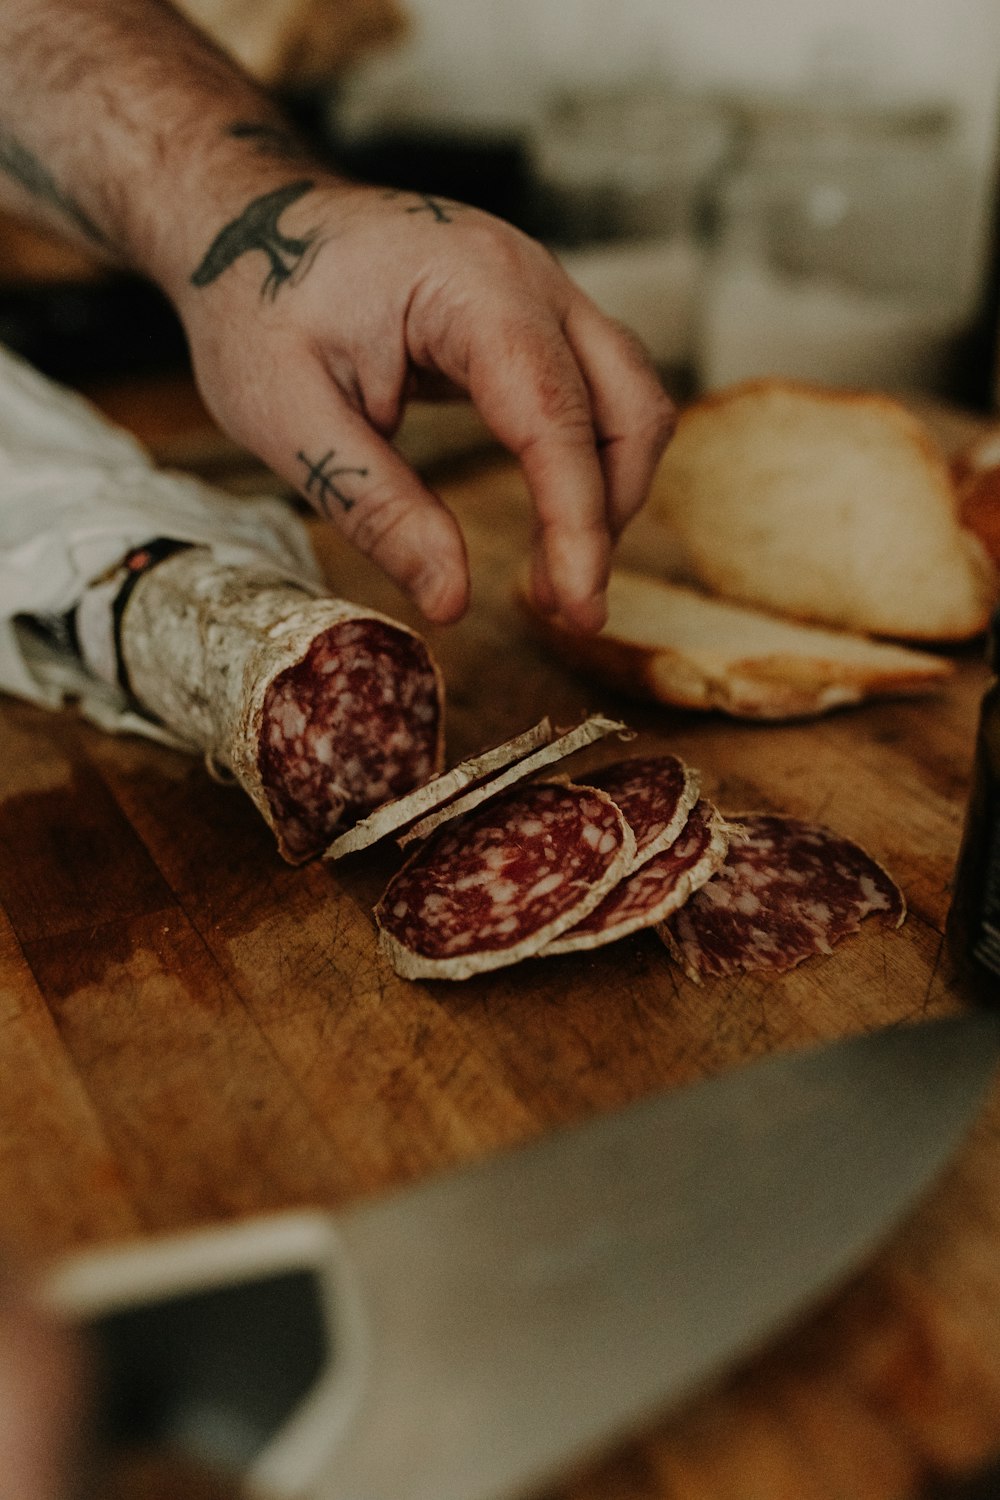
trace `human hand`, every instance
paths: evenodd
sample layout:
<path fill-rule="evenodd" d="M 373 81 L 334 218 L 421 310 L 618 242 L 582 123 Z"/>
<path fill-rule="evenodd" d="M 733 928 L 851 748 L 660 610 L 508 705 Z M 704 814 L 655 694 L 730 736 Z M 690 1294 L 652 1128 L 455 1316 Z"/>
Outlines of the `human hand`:
<path fill-rule="evenodd" d="M 80 1351 L 74 1339 L 36 1309 L 25 1291 L 5 1271 L 0 1279 L 0 1500 L 60 1500 L 77 1490 L 73 1471 L 78 1468 L 81 1443 L 83 1392 Z"/>
<path fill-rule="evenodd" d="M 533 501 L 537 531 L 532 574 L 537 602 L 585 632 L 601 627 L 612 544 L 641 505 L 673 424 L 673 408 L 638 342 L 598 311 L 544 248 L 499 219 L 447 200 L 349 184 L 312 175 L 253 196 L 224 222 L 192 274 L 167 285 L 184 321 L 201 392 L 219 424 L 300 490 L 414 599 L 427 618 L 441 624 L 459 619 L 468 602 L 469 580 L 463 537 L 453 516 L 402 460 L 389 442 L 412 395 L 467 392 L 496 438 L 520 460 Z"/>

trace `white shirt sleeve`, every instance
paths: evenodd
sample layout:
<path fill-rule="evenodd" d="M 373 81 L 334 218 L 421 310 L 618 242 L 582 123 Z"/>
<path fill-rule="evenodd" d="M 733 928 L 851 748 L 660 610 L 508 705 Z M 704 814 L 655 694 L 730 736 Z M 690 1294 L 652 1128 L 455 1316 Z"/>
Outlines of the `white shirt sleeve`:
<path fill-rule="evenodd" d="M 225 563 L 272 564 L 289 579 L 318 591 L 322 579 L 303 523 L 286 503 L 273 497 L 236 498 L 188 476 L 157 469 L 140 442 L 107 420 L 82 397 L 51 382 L 9 351 L 0 348 L 0 690 L 52 707 L 76 697 L 83 712 L 109 729 L 152 731 L 107 684 L 95 683 L 79 664 L 39 647 L 15 622 L 19 615 L 63 615 L 75 607 L 87 587 L 118 563 L 129 550 L 160 536 L 208 547 Z"/>

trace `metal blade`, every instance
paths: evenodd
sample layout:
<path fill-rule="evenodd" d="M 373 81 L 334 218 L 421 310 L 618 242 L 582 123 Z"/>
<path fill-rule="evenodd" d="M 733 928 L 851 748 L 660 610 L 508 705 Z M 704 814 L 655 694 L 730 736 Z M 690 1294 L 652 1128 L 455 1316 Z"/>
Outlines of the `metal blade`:
<path fill-rule="evenodd" d="M 346 1215 L 337 1223 L 368 1345 L 363 1390 L 313 1493 L 322 1500 L 496 1500 L 517 1494 L 627 1433 L 760 1345 L 862 1263 L 943 1165 L 978 1108 L 998 1057 L 998 1020 L 982 1014 L 895 1030 L 757 1063 L 712 1081 L 660 1096 Z"/>

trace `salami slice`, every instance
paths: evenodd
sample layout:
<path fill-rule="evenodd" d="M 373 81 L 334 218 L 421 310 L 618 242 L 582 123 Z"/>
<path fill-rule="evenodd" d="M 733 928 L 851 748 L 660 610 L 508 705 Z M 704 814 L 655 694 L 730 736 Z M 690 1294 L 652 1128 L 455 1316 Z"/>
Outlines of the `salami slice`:
<path fill-rule="evenodd" d="M 335 599 L 315 596 L 269 569 L 221 566 L 206 548 L 189 548 L 165 559 L 138 579 L 121 617 L 119 649 L 131 693 L 141 706 L 185 742 L 234 775 L 274 831 L 282 857 L 296 864 L 324 850 L 338 825 L 431 778 L 440 768 L 443 750 L 443 692 L 441 675 L 425 644 L 414 632 L 384 616 Z"/>
<path fill-rule="evenodd" d="M 470 811 L 484 802 L 500 795 L 510 787 L 602 738 L 614 733 L 627 735 L 627 727 L 623 722 L 594 715 L 588 718 L 574 728 L 492 778 L 445 805 L 435 812 L 413 824 L 397 841 L 401 848 L 416 840 L 425 838 L 445 823 Z"/>
<path fill-rule="evenodd" d="M 472 757 L 420 786 L 413 792 L 384 804 L 335 839 L 325 853 L 324 858 L 338 859 L 367 847 L 454 799 L 463 791 L 498 774 L 502 770 L 552 742 L 553 732 L 550 720 L 546 717 L 530 729 L 500 745 Z"/>
<path fill-rule="evenodd" d="M 698 799 L 700 784 L 700 777 L 673 754 L 649 757 L 635 757 L 610 763 L 582 779 L 608 793 L 621 809 L 636 838 L 635 869 L 671 846 L 678 837 Z"/>
<path fill-rule="evenodd" d="M 715 808 L 703 800 L 697 801 L 676 841 L 636 866 L 604 898 L 598 906 L 573 927 L 546 945 L 542 956 L 556 955 L 603 946 L 638 930 L 654 926 L 676 911 L 719 870 L 725 858 L 729 840 L 728 827 Z"/>
<path fill-rule="evenodd" d="M 737 817 L 744 836 L 732 840 L 724 866 L 680 911 L 657 929 L 675 959 L 695 981 L 755 970 L 786 972 L 813 955 L 830 953 L 837 941 L 858 930 L 863 919 L 874 912 L 894 927 L 901 924 L 906 913 L 903 896 L 887 872 L 859 846 L 824 827 L 787 816 L 754 814 Z"/>
<path fill-rule="evenodd" d="M 537 782 L 514 789 L 462 820 L 449 823 L 415 853 L 391 881 L 376 910 L 380 947 L 402 977 L 456 979 L 508 965 L 534 954 L 596 906 L 621 877 L 634 854 L 634 838 L 615 803 L 600 790 L 564 783 Z"/>

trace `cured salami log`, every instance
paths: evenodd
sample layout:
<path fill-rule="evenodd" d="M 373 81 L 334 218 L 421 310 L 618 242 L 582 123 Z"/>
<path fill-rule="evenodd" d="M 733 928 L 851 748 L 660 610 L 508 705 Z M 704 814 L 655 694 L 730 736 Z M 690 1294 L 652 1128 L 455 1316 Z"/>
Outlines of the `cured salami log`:
<path fill-rule="evenodd" d="M 635 866 L 584 919 L 544 947 L 543 957 L 599 947 L 642 929 L 654 926 L 676 911 L 719 870 L 725 858 L 729 840 L 728 827 L 713 806 L 699 799 L 674 843 Z"/>
<path fill-rule="evenodd" d="M 679 912 L 657 929 L 675 959 L 695 981 L 755 970 L 786 972 L 813 955 L 830 953 L 837 941 L 858 930 L 864 917 L 876 913 L 892 926 L 900 926 L 906 913 L 903 896 L 887 872 L 856 844 L 822 826 L 785 816 L 753 813 L 736 817 L 743 834 L 733 838 L 723 867 Z"/>
<path fill-rule="evenodd" d="M 402 977 L 459 979 L 514 963 L 535 953 L 594 908 L 621 877 L 634 854 L 634 838 L 616 804 L 602 791 L 573 784 L 534 782 L 507 793 L 462 820 L 449 823 L 415 853 L 391 881 L 375 913 L 381 948 Z"/>
<path fill-rule="evenodd" d="M 699 796 L 700 778 L 676 756 L 667 754 L 653 757 L 635 757 L 611 763 L 584 777 L 585 782 L 606 791 L 621 809 L 636 838 L 635 868 L 671 846 L 682 830 Z"/>
<path fill-rule="evenodd" d="M 425 644 L 414 632 L 384 616 L 334 599 L 314 596 L 266 567 L 255 569 L 220 565 L 206 548 L 186 548 L 161 562 L 137 579 L 120 618 L 119 652 L 129 691 L 145 711 L 155 716 L 182 740 L 234 775 L 275 833 L 282 857 L 296 864 L 325 849 L 337 826 L 424 782 L 440 769 L 443 752 L 443 691 L 440 673 Z"/>
<path fill-rule="evenodd" d="M 324 858 L 338 859 L 367 847 L 457 798 L 465 790 L 495 776 L 501 771 L 550 743 L 554 737 L 551 722 L 547 717 L 530 729 L 500 745 L 472 757 L 425 783 L 407 795 L 384 804 L 335 839 L 325 853 Z"/>
<path fill-rule="evenodd" d="M 412 825 L 397 841 L 401 847 L 428 836 L 443 824 L 466 813 L 561 759 L 565 759 L 590 744 L 613 733 L 627 734 L 627 726 L 621 721 L 592 716 L 548 744 L 513 764 L 499 774 L 490 778 Z"/>

